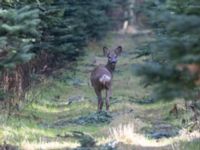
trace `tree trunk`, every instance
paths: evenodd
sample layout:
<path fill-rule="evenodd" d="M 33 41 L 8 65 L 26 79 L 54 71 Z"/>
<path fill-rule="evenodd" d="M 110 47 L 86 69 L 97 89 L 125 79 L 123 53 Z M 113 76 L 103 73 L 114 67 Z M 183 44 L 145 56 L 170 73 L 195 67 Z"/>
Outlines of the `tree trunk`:
<path fill-rule="evenodd" d="M 52 66 L 52 63 L 53 55 L 51 55 L 45 52 L 44 52 L 35 57 L 30 61 L 27 63 L 22 64 L 18 64 L 14 69 L 4 69 L 2 72 L 2 77 L 0 83 L 1 86 L 5 94 L 6 95 L 4 99 L 5 103 L 4 103 L 6 108 L 9 109 L 18 108 L 19 104 L 18 106 L 19 102 L 20 102 L 24 101 L 25 97 L 25 92 L 28 88 L 29 87 L 31 82 L 31 78 L 30 77 L 31 73 L 46 73 L 47 70 L 48 72 L 49 66 Z"/>

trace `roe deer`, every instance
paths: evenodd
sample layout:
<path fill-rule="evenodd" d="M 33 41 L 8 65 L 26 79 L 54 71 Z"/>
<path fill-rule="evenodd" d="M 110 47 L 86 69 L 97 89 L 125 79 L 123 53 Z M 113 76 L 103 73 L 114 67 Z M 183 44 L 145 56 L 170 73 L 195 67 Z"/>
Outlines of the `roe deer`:
<path fill-rule="evenodd" d="M 113 73 L 114 72 L 117 61 L 117 57 L 119 56 L 122 51 L 122 47 L 120 46 L 119 46 L 115 49 L 113 49 L 111 50 L 105 47 L 103 49 L 104 56 L 107 56 L 108 60 L 106 65 L 105 66 L 101 65 L 97 66 L 91 73 L 90 80 L 98 99 L 98 111 L 101 111 L 103 106 L 102 94 L 101 93 L 102 90 L 106 90 L 106 110 L 109 111 L 109 101 L 111 94 L 112 91 L 111 90 L 112 83 Z"/>

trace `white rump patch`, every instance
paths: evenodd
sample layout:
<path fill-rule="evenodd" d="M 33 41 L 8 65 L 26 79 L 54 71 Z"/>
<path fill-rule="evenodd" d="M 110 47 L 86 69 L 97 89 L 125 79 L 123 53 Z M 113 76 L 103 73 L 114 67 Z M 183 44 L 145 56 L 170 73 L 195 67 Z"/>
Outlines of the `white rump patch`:
<path fill-rule="evenodd" d="M 107 82 L 111 81 L 111 77 L 105 74 L 104 75 L 103 74 L 99 80 L 101 83 L 105 84 Z"/>

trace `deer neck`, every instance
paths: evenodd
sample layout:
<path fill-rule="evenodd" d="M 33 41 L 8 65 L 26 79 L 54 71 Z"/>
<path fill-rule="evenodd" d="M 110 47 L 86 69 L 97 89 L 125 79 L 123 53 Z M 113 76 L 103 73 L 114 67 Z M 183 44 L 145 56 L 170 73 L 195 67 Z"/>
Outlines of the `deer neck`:
<path fill-rule="evenodd" d="M 105 67 L 106 67 L 111 74 L 113 74 L 113 73 L 115 69 L 115 65 L 112 64 L 108 62 Z"/>

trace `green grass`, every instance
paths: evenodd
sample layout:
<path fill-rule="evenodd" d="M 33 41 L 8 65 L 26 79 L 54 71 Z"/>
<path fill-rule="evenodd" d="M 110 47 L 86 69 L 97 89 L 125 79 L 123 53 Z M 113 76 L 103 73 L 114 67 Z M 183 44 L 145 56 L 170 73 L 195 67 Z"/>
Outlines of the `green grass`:
<path fill-rule="evenodd" d="M 169 115 L 169 111 L 173 106 L 175 102 L 165 102 L 161 101 L 150 104 L 143 104 L 135 103 L 135 101 L 148 98 L 151 92 L 151 87 L 146 88 L 145 89 L 141 83 L 141 78 L 134 75 L 131 66 L 136 63 L 140 63 L 148 57 L 144 57 L 139 59 L 133 59 L 134 52 L 139 45 L 151 39 L 151 37 L 132 37 L 128 35 L 119 35 L 111 32 L 105 40 L 98 43 L 89 43 L 89 45 L 86 49 L 86 55 L 81 57 L 77 64 L 76 73 L 66 68 L 63 68 L 54 72 L 52 77 L 44 79 L 40 84 L 36 85 L 27 93 L 26 97 L 28 104 L 27 106 L 23 106 L 21 111 L 12 116 L 8 120 L 4 114 L 0 114 L 0 144 L 4 141 L 23 147 L 26 145 L 30 145 L 39 149 L 40 145 L 48 147 L 48 142 L 53 145 L 58 149 L 65 145 L 68 147 L 76 145 L 78 143 L 73 139 L 67 139 L 58 138 L 58 135 L 63 135 L 72 131 L 81 131 L 93 135 L 101 143 L 101 139 L 105 139 L 109 138 L 109 129 L 124 124 L 134 123 L 135 127 L 135 131 L 141 134 L 141 129 L 150 128 L 155 121 L 165 121 L 181 128 L 181 120 Z M 113 91 L 111 102 L 111 112 L 113 115 L 113 119 L 110 124 L 103 123 L 99 124 L 83 125 L 71 124 L 67 124 L 63 126 L 54 126 L 55 123 L 61 120 L 72 120 L 82 116 L 86 116 L 97 111 L 97 98 L 90 84 L 89 78 L 91 70 L 96 66 L 93 63 L 96 58 L 97 63 L 105 63 L 106 59 L 102 58 L 102 45 L 117 47 L 120 43 L 123 47 L 125 53 L 119 59 L 114 76 Z M 67 103 L 71 99 L 75 99 L 69 106 Z M 58 142 L 55 144 L 51 142 Z"/>
<path fill-rule="evenodd" d="M 199 150 L 200 148 L 200 139 L 198 139 L 198 140 L 190 142 L 185 143 L 181 146 L 181 150 Z"/>

